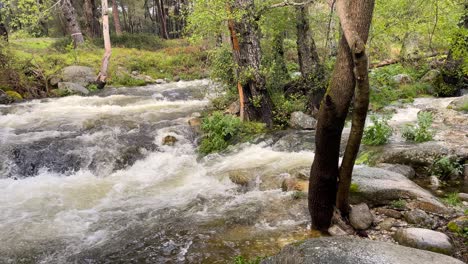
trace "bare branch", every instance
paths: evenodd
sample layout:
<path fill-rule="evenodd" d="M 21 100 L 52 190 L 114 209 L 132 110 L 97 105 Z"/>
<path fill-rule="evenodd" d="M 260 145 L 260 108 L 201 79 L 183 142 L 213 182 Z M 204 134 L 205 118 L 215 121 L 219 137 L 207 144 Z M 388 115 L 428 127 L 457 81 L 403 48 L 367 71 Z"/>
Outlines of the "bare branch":
<path fill-rule="evenodd" d="M 288 0 L 284 0 L 283 2 L 270 6 L 270 8 L 284 7 L 289 6 L 296 6 L 294 7 L 300 6 L 304 6 L 310 4 L 314 2 L 314 0 L 309 0 L 302 2 L 299 3 Z"/>

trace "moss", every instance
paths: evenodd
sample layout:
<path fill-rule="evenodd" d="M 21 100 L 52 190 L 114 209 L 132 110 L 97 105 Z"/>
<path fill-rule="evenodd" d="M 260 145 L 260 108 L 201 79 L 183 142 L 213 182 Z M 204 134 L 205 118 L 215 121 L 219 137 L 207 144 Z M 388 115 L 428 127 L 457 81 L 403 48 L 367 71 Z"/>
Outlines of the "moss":
<path fill-rule="evenodd" d="M 23 99 L 23 97 L 18 93 L 14 91 L 6 91 L 5 93 L 11 98 L 15 100 L 16 101 L 24 100 Z"/>
<path fill-rule="evenodd" d="M 406 201 L 402 199 L 398 199 L 400 200 L 395 200 L 390 203 L 390 206 L 397 209 L 404 209 L 406 206 Z"/>
<path fill-rule="evenodd" d="M 457 233 L 461 233 L 462 231 L 462 229 L 454 222 L 450 222 L 447 224 L 447 228 L 452 232 Z"/>
<path fill-rule="evenodd" d="M 352 183 L 350 187 L 350 192 L 353 193 L 358 193 L 359 191 L 359 185 L 355 183 Z"/>

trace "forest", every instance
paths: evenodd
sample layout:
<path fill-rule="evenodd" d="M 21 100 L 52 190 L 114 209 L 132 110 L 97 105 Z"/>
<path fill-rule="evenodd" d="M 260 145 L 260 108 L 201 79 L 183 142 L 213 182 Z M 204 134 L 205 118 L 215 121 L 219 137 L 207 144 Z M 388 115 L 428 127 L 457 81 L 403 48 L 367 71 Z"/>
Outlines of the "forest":
<path fill-rule="evenodd" d="M 141 0 L 0 0 L 0 209 L 0 263 L 357 263 L 468 263 L 468 2 L 464 0 Z"/>

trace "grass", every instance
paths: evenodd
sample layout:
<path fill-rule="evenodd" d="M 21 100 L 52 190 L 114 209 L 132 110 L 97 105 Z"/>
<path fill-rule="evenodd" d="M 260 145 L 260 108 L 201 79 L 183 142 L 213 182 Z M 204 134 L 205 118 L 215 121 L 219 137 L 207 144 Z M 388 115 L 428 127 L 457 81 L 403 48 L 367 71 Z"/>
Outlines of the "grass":
<path fill-rule="evenodd" d="M 398 199 L 400 200 L 395 200 L 390 203 L 390 206 L 397 209 L 404 209 L 406 206 L 406 201 L 402 199 Z"/>
<path fill-rule="evenodd" d="M 458 196 L 458 193 L 454 192 L 455 193 L 450 193 L 442 200 L 447 204 L 453 206 L 458 206 L 462 204 L 462 203 Z"/>
<path fill-rule="evenodd" d="M 236 256 L 234 260 L 234 264 L 259 264 L 262 260 L 263 259 L 262 257 L 258 257 L 254 259 L 247 259 L 242 256 Z"/>

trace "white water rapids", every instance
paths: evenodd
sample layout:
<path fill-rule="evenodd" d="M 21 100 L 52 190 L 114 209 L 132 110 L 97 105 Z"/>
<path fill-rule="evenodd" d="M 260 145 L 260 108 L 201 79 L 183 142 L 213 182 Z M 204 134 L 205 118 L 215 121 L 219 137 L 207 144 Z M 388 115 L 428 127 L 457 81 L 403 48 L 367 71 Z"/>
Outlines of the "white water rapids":
<path fill-rule="evenodd" d="M 304 200 L 293 203 L 292 195 L 279 189 L 263 187 L 261 177 L 269 177 L 281 182 L 282 173 L 310 166 L 314 153 L 305 151 L 283 152 L 264 142 L 256 144 L 245 144 L 222 155 L 211 155 L 201 159 L 196 150 L 196 135 L 186 123 L 191 114 L 204 108 L 208 102 L 205 96 L 212 85 L 207 80 L 132 88 L 109 89 L 98 96 L 81 97 L 77 96 L 32 101 L 0 107 L 0 263 L 229 263 L 236 255 L 254 256 L 271 253 L 295 236 L 304 236 L 308 217 Z M 256 185 L 245 190 L 229 181 L 229 172 L 242 170 L 257 177 Z M 162 146 L 163 137 L 173 135 L 178 139 L 174 146 Z"/>

